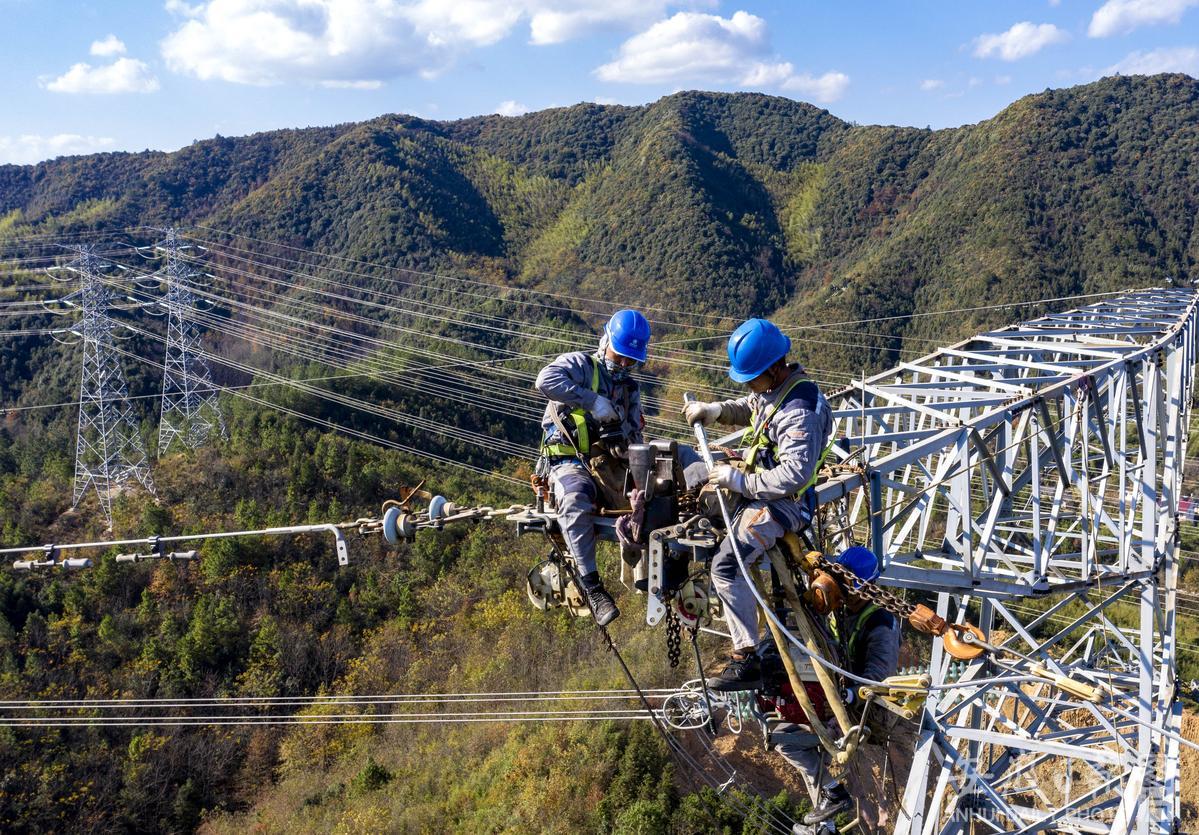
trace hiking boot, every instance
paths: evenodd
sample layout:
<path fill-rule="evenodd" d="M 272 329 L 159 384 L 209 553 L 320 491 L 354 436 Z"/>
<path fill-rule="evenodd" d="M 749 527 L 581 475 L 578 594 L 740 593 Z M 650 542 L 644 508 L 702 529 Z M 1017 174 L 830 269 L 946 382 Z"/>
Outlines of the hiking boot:
<path fill-rule="evenodd" d="M 803 823 L 811 825 L 823 822 L 849 809 L 852 804 L 851 798 L 845 787 L 838 783 L 833 785 L 831 789 L 826 786 L 821 788 L 818 805 L 810 812 L 802 816 Z"/>
<path fill-rule="evenodd" d="M 619 611 L 611 595 L 604 587 L 596 572 L 580 577 L 582 589 L 597 625 L 602 627 L 607 625 L 619 616 Z"/>
<path fill-rule="evenodd" d="M 760 662 L 758 657 L 755 653 L 751 652 L 743 655 L 733 654 L 724 669 L 715 676 L 707 679 L 706 684 L 709 689 L 722 692 L 728 692 L 760 689 L 762 685 Z"/>

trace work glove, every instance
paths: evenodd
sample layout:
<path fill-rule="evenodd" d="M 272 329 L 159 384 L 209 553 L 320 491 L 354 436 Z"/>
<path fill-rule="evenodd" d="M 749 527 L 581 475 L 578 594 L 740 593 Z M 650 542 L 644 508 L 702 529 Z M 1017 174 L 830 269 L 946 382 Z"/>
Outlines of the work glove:
<path fill-rule="evenodd" d="M 727 464 L 717 464 L 709 473 L 708 483 L 717 487 L 726 489 L 736 494 L 744 495 L 745 479 L 745 473 Z"/>
<path fill-rule="evenodd" d="M 722 412 L 721 404 L 716 402 L 707 402 L 693 401 L 684 404 L 682 411 L 684 419 L 688 426 L 692 426 L 698 422 L 705 426 L 710 425 L 718 421 Z"/>
<path fill-rule="evenodd" d="M 594 403 L 590 410 L 591 413 L 600 424 L 612 423 L 619 420 L 619 416 L 610 400 L 602 395 L 597 395 Z"/>

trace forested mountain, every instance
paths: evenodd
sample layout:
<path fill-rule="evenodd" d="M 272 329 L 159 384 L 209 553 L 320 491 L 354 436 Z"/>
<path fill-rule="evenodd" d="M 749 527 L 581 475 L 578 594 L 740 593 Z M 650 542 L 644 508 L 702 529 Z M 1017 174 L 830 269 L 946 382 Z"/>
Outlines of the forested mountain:
<path fill-rule="evenodd" d="M 526 285 L 727 314 L 772 314 L 792 322 L 841 320 L 1151 284 L 1170 276 L 1188 276 L 1199 257 L 1199 235 L 1194 220 L 1199 203 L 1199 83 L 1185 75 L 1110 78 L 1088 85 L 1024 97 L 987 122 L 946 131 L 852 125 L 807 104 L 756 94 L 681 93 L 635 109 L 585 104 L 512 118 L 493 116 L 443 123 L 392 115 L 357 124 L 200 141 L 176 153 L 102 154 L 0 169 L 0 212 L 21 211 L 21 224 L 58 227 L 201 224 L 378 263 L 486 271 Z M 857 367 L 864 359 L 851 353 L 824 361 Z M 896 333 L 919 332 L 920 324 L 898 324 Z M 959 321 L 963 334 L 985 319 Z"/>
<path fill-rule="evenodd" d="M 757 94 L 680 93 L 639 108 L 584 104 L 525 115 L 435 122 L 394 114 L 362 123 L 199 141 L 181 151 L 101 154 L 0 169 L 0 242 L 6 255 L 74 233 L 176 225 L 209 242 L 215 312 L 248 329 L 271 306 L 292 316 L 297 328 L 284 355 L 259 333 L 212 327 L 204 337 L 217 353 L 271 372 L 312 379 L 381 367 L 342 383 L 337 391 L 451 431 L 436 434 L 290 390 L 261 395 L 295 411 L 478 467 L 528 475 L 509 451 L 465 435 L 535 444 L 537 402 L 526 378 L 541 354 L 596 328 L 603 301 L 658 308 L 677 336 L 716 335 L 685 367 L 655 365 L 658 427 L 669 422 L 683 384 L 720 385 L 721 337 L 743 315 L 769 315 L 790 326 L 829 325 L 821 335 L 796 340 L 798 353 L 825 376 L 885 368 L 909 352 L 1043 312 L 1042 299 L 1194 279 L 1199 255 L 1199 81 L 1182 75 L 1120 78 L 1024 97 L 988 121 L 948 130 L 853 125 L 808 104 Z M 523 598 L 524 573 L 544 549 L 498 525 L 431 533 L 388 553 L 374 540 L 354 540 L 353 565 L 339 569 L 324 540 L 259 539 L 205 544 L 197 565 L 116 565 L 113 551 L 76 576 L 0 572 L 0 699 L 77 697 L 162 699 L 623 688 L 626 684 L 588 623 L 532 610 Z M 759 831 L 694 788 L 646 729 L 601 723 L 529 726 L 265 726 L 0 730 L 0 829 L 6 832 L 291 831 L 632 832 Z M 229 438 L 199 452 L 165 456 L 155 464 L 159 501 L 131 492 L 115 501 L 115 533 L 128 537 L 358 518 L 420 482 L 455 499 L 498 505 L 527 500 L 526 491 L 335 433 L 228 396 Z M 0 406 L 23 409 L 0 414 L 0 545 L 71 541 L 103 533 L 93 502 L 70 512 L 75 411 L 56 407 L 77 397 L 78 358 L 73 347 L 39 336 L 0 343 Z M 643 630 L 635 598 L 613 632 L 646 687 L 679 680 L 665 665 L 661 633 Z M 158 371 L 127 360 L 146 440 L 153 440 Z M 450 376 L 450 360 L 488 362 L 505 350 L 516 360 L 477 388 Z M 324 336 L 319 325 L 380 338 L 372 354 L 334 361 L 343 334 Z M 131 355 L 157 356 L 162 347 L 143 334 L 122 347 Z M 544 291 L 531 305 L 495 285 Z M 16 269 L 0 271 L 0 287 L 34 280 Z M 220 381 L 248 383 L 251 373 L 222 368 Z M 445 379 L 419 375 L 421 363 L 442 367 Z M 1190 568 L 1181 583 L 1199 587 L 1199 568 Z M 773 796 L 785 783 L 770 779 L 758 787 Z M 1199 633 L 1188 621 L 1179 638 L 1194 643 Z M 34 327 L 18 314 L 4 328 Z"/>

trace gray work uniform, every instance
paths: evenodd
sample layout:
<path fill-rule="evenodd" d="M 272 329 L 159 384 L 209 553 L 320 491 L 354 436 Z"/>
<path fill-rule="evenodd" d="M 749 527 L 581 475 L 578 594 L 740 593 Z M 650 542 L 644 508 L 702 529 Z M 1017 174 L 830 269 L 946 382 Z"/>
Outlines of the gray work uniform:
<path fill-rule="evenodd" d="M 631 376 L 619 381 L 613 379 L 604 364 L 602 353 L 575 352 L 559 356 L 541 370 L 534 385 L 550 401 L 541 422 L 546 445 L 569 444 L 561 435 L 551 415 L 558 403 L 569 407 L 560 411 L 566 425 L 570 425 L 569 408 L 578 408 L 589 411 L 594 405 L 598 392 L 592 390 L 593 368 L 599 366 L 598 394 L 610 399 L 621 420 L 621 431 L 626 445 L 642 442 L 644 422 L 638 384 Z M 549 456 L 549 478 L 557 510 L 559 525 L 580 573 L 584 575 L 597 571 L 595 555 L 595 520 L 597 489 L 587 465 L 575 455 Z"/>
<path fill-rule="evenodd" d="M 831 433 L 833 416 L 826 400 L 812 381 L 791 385 L 805 376 L 802 367 L 793 366 L 787 380 L 770 392 L 721 402 L 720 424 L 759 427 L 777 403 L 779 407 L 770 418 L 764 431 L 772 446 L 758 452 L 753 473 L 745 475 L 744 498 L 734 516 L 732 528 L 715 554 L 710 567 L 713 586 L 722 601 L 735 649 L 754 648 L 758 643 L 758 603 L 739 567 L 732 547 L 734 539 L 747 566 L 754 564 L 786 531 L 799 531 L 809 524 L 813 510 L 810 498 L 803 495 L 812 482 Z"/>
<path fill-rule="evenodd" d="M 856 616 L 842 608 L 837 617 L 849 620 L 850 635 L 845 636 L 849 644 L 848 669 L 857 675 L 877 682 L 897 673 L 901 635 L 898 621 L 890 612 L 880 609 L 866 615 L 862 623 L 855 628 Z M 800 734 L 788 739 L 783 735 L 800 730 L 799 726 L 788 723 L 782 723 L 774 729 L 784 741 L 776 743 L 773 747 L 801 774 L 815 805 L 822 782 L 827 780 L 830 761 L 823 747 L 813 738 L 805 739 Z M 878 744 L 886 741 L 871 738 L 869 741 Z M 886 709 L 874 706 L 871 711 L 883 711 Z M 856 690 L 856 683 L 849 681 L 849 686 Z M 834 722 L 830 722 L 830 726 L 840 732 Z"/>

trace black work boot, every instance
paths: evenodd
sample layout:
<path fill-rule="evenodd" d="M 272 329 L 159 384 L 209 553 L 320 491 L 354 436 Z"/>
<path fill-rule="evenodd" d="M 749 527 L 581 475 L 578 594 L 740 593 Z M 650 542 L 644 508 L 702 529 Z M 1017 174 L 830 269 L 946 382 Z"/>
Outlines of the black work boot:
<path fill-rule="evenodd" d="M 760 662 L 757 654 L 751 651 L 746 653 L 740 653 L 734 652 L 725 668 L 715 676 L 707 679 L 706 684 L 709 689 L 724 692 L 754 690 L 762 688 L 762 682 Z"/>
<path fill-rule="evenodd" d="M 830 789 L 827 785 L 821 788 L 818 805 L 810 812 L 803 816 L 803 823 L 811 825 L 820 823 L 830 819 L 851 807 L 852 801 L 848 792 L 842 784 L 836 783 Z"/>
<path fill-rule="evenodd" d="M 586 597 L 596 623 L 602 627 L 607 625 L 619 616 L 619 611 L 611 595 L 604 587 L 596 571 L 580 577 L 581 589 Z"/>

